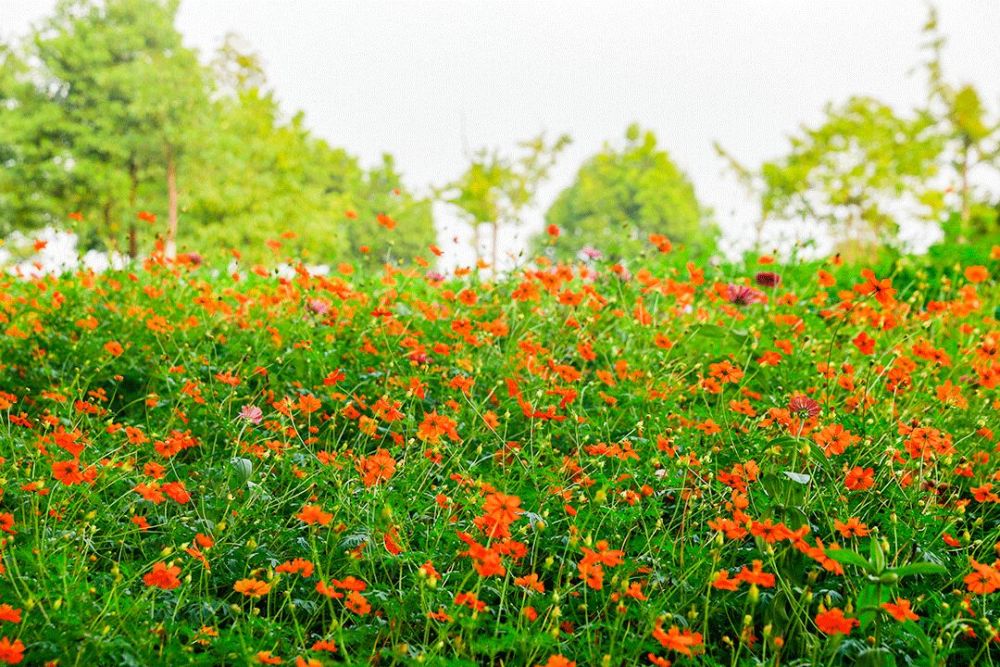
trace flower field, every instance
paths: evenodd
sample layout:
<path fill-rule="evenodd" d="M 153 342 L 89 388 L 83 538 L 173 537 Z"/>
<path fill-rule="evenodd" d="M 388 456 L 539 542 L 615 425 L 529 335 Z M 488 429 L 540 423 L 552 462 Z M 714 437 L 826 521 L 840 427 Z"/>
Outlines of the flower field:
<path fill-rule="evenodd" d="M 475 271 L 447 279 L 417 266 L 364 274 L 345 265 L 330 274 L 279 278 L 261 269 L 230 275 L 187 261 L 151 260 L 125 271 L 0 282 L 0 530 L 0 663 L 106 665 L 653 665 L 968 665 L 1000 662 L 1000 369 L 996 249 L 988 265 L 941 267 L 913 257 L 864 270 L 836 263 L 698 266 L 654 247 L 650 257 L 628 268 L 597 260 L 574 266 L 539 263 L 495 282 Z"/>

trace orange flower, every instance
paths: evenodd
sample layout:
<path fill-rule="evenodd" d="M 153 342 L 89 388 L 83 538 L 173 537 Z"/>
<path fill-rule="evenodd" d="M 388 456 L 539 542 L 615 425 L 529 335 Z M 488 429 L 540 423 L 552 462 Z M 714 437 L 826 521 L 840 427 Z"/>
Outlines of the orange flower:
<path fill-rule="evenodd" d="M 963 580 L 966 585 L 969 592 L 983 595 L 992 593 L 1000 589 L 1000 571 L 990 565 L 980 563 L 970 558 L 973 572 L 966 576 Z"/>
<path fill-rule="evenodd" d="M 882 306 L 887 307 L 895 303 L 894 297 L 896 290 L 892 288 L 892 284 L 890 279 L 885 279 L 879 280 L 871 269 L 863 269 L 861 273 L 863 278 L 865 278 L 865 282 L 854 286 L 854 291 L 863 295 L 873 295 Z"/>
<path fill-rule="evenodd" d="M 345 603 L 345 607 L 349 610 L 361 616 L 367 615 L 371 611 L 371 606 L 363 595 L 356 591 L 352 591 L 347 594 L 347 597 Z"/>
<path fill-rule="evenodd" d="M 0 662 L 8 664 L 17 664 L 23 661 L 24 656 L 25 646 L 18 638 L 12 642 L 8 637 L 5 636 L 0 639 Z"/>
<path fill-rule="evenodd" d="M 540 593 L 545 593 L 545 588 L 543 582 L 540 581 L 538 576 L 535 572 L 522 577 L 518 577 L 514 579 L 514 584 L 521 587 Z"/>
<path fill-rule="evenodd" d="M 689 656 L 693 656 L 693 650 L 699 647 L 702 643 L 703 639 L 701 633 L 693 632 L 688 629 L 681 630 L 676 626 L 672 626 L 669 631 L 665 632 L 662 629 L 662 620 L 657 620 L 653 633 L 653 637 L 660 642 L 663 647 L 677 652 L 683 655 Z"/>
<path fill-rule="evenodd" d="M 255 656 L 256 661 L 261 664 L 273 665 L 277 665 L 283 662 L 281 658 L 273 655 L 271 651 L 258 651 Z"/>
<path fill-rule="evenodd" d="M 252 578 L 237 581 L 234 585 L 234 590 L 248 597 L 258 598 L 268 593 L 271 588 L 269 584 Z"/>
<path fill-rule="evenodd" d="M 545 663 L 536 665 L 535 667 L 576 667 L 576 662 L 570 660 L 559 654 L 556 654 L 549 657 Z M 550 227 L 554 227 L 554 225 L 550 225 Z"/>
<path fill-rule="evenodd" d="M 0 621 L 3 621 L 17 624 L 21 622 L 22 618 L 22 611 L 11 606 L 10 604 L 5 603 L 0 605 Z"/>
<path fill-rule="evenodd" d="M 180 585 L 179 575 L 181 570 L 178 566 L 169 565 L 164 562 L 159 562 L 154 564 L 152 571 L 146 574 L 143 578 L 145 584 L 150 587 L 156 587 L 165 590 L 170 590 L 176 588 Z"/>
<path fill-rule="evenodd" d="M 333 514 L 323 511 L 319 505 L 310 505 L 306 504 L 295 516 L 305 523 L 310 525 L 317 524 L 324 526 L 332 522 Z"/>
<path fill-rule="evenodd" d="M 855 537 L 863 537 L 869 534 L 868 527 L 856 517 L 850 517 L 846 523 L 838 520 L 833 521 L 835 529 L 839 531 L 842 537 L 846 538 Z"/>
<path fill-rule="evenodd" d="M 816 624 L 820 631 L 827 635 L 840 634 L 849 634 L 853 627 L 861 625 L 857 619 L 845 617 L 843 611 L 838 608 L 834 608 L 827 611 L 821 611 L 816 615 L 815 620 Z"/>
<path fill-rule="evenodd" d="M 859 351 L 866 356 L 874 354 L 875 344 L 875 340 L 868 335 L 865 331 L 861 331 L 852 340 L 852 342 Z"/>
<path fill-rule="evenodd" d="M 967 280 L 972 283 L 980 283 L 986 281 L 989 277 L 989 273 L 986 267 L 981 265 L 976 265 L 965 268 L 964 275 Z"/>
<path fill-rule="evenodd" d="M 845 485 L 849 490 L 856 491 L 865 490 L 871 488 L 874 484 L 874 472 L 873 468 L 869 468 L 853 467 L 847 474 L 845 481 Z"/>
<path fill-rule="evenodd" d="M 897 598 L 894 602 L 883 603 L 881 607 L 894 618 L 900 622 L 904 622 L 908 620 L 916 621 L 920 617 L 911 610 L 911 604 L 909 600 L 902 598 Z"/>

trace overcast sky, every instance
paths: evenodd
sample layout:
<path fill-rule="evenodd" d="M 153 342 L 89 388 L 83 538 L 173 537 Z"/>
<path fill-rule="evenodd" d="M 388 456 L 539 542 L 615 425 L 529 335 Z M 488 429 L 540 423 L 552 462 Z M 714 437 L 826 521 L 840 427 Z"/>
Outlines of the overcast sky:
<path fill-rule="evenodd" d="M 620 141 L 628 123 L 636 121 L 656 131 L 662 143 L 687 173 L 731 240 L 747 236 L 754 212 L 712 151 L 716 140 L 749 165 L 782 153 L 788 135 L 802 122 L 816 122 L 826 101 L 841 101 L 851 94 L 869 94 L 904 109 L 922 101 L 922 74 L 907 73 L 919 62 L 920 29 L 927 16 L 927 4 L 918 0 L 704 0 L 635 2 L 574 0 L 565 2 L 469 0 L 465 1 L 185 0 L 177 22 L 188 44 L 208 55 L 231 30 L 243 35 L 262 55 L 269 80 L 286 111 L 305 110 L 308 125 L 319 135 L 373 165 L 384 151 L 393 153 L 410 186 L 420 189 L 455 178 L 465 167 L 463 145 L 508 148 L 540 131 L 571 134 L 575 142 L 564 155 L 529 222 L 540 227 L 542 212 L 585 160 L 608 140 Z M 940 3 L 941 25 L 949 40 L 944 60 L 949 78 L 974 83 L 994 109 L 1000 96 L 1000 4 L 997 0 L 949 0 Z M 54 5 L 54 0 L 0 0 L 0 35 L 23 34 Z M 448 228 L 441 237 L 449 247 L 455 231 Z"/>

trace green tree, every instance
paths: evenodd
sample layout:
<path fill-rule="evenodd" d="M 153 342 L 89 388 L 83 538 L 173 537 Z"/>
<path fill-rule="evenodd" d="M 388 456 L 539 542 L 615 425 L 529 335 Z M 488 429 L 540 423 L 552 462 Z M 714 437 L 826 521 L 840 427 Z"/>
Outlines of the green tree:
<path fill-rule="evenodd" d="M 895 240 L 901 216 L 935 220 L 940 215 L 942 203 L 932 181 L 939 169 L 937 160 L 942 148 L 941 138 L 934 130 L 933 118 L 918 111 L 908 117 L 900 116 L 890 107 L 869 97 L 853 97 L 841 106 L 827 105 L 823 122 L 814 127 L 802 127 L 799 133 L 791 137 L 789 152 L 780 158 L 763 163 L 755 173 L 758 181 L 762 220 L 798 220 L 823 223 L 828 227 L 842 251 L 855 253 L 872 244 L 889 243 Z"/>
<path fill-rule="evenodd" d="M 477 260 L 482 259 L 481 228 L 486 225 L 490 232 L 490 253 L 492 269 L 497 271 L 501 230 L 521 223 L 523 212 L 534 202 L 540 185 L 547 180 L 559 154 L 572 142 L 569 136 L 563 134 L 550 144 L 542 134 L 519 144 L 520 154 L 514 157 L 502 155 L 496 150 L 481 149 L 471 157 L 469 167 L 458 179 L 442 187 L 437 194 L 441 199 L 457 208 L 473 228 L 473 245 Z"/>
<path fill-rule="evenodd" d="M 171 249 L 177 225 L 177 162 L 190 140 L 190 129 L 206 105 L 209 83 L 193 52 L 184 47 L 174 24 L 177 0 L 61 0 L 28 44 L 26 60 L 33 63 L 32 69 L 13 76 L 17 102 L 5 110 L 13 129 L 2 143 L 16 147 L 8 164 L 21 189 L 45 193 L 26 202 L 24 197 L 12 198 L 14 224 L 22 228 L 50 224 L 70 210 L 100 213 L 80 230 L 102 245 L 118 247 L 122 233 L 127 230 L 131 254 L 137 252 L 135 217 L 139 208 L 155 208 L 165 197 L 168 211 L 167 250 Z"/>
<path fill-rule="evenodd" d="M 348 259 L 371 261 L 407 259 L 421 252 L 436 239 L 429 202 L 407 191 L 390 155 L 372 170 L 366 171 L 355 157 L 311 134 L 301 112 L 286 120 L 274 93 L 269 89 L 259 59 L 236 35 L 230 35 L 215 56 L 212 67 L 219 89 L 203 124 L 211 130 L 181 165 L 193 185 L 181 200 L 185 214 L 193 223 L 181 230 L 180 245 L 191 249 L 236 247 L 248 261 L 262 262 L 273 257 L 268 242 L 281 242 L 280 255 L 326 262 Z M 388 215 L 397 225 L 391 233 L 376 223 L 379 214 Z"/>
<path fill-rule="evenodd" d="M 624 146 L 620 148 L 607 145 L 581 167 L 573 184 L 561 193 L 546 213 L 546 222 L 561 229 L 560 241 L 553 250 L 560 259 L 571 259 L 588 245 L 614 258 L 633 257 L 644 250 L 649 234 L 662 234 L 675 241 L 697 243 L 709 239 L 711 231 L 705 224 L 706 212 L 697 200 L 692 183 L 670 158 L 667 152 L 658 146 L 655 134 L 634 124 L 627 129 Z"/>
<path fill-rule="evenodd" d="M 924 29 L 925 38 L 924 51 L 929 55 L 925 65 L 928 88 L 926 114 L 935 120 L 935 128 L 943 137 L 942 167 L 947 173 L 951 189 L 958 194 L 959 204 L 957 215 L 945 222 L 946 238 L 960 243 L 997 233 L 998 203 L 990 198 L 996 194 L 976 185 L 977 176 L 986 173 L 995 174 L 1000 167 L 1000 117 L 991 116 L 978 91 L 972 85 L 951 83 L 945 77 L 942 62 L 942 53 L 947 40 L 939 31 L 937 12 L 931 7 Z"/>

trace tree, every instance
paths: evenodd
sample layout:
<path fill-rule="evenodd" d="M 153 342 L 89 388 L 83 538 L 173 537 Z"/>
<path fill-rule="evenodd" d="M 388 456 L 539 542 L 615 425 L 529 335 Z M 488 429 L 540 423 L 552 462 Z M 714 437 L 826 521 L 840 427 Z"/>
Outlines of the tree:
<path fill-rule="evenodd" d="M 490 230 L 490 253 L 493 270 L 498 270 L 500 236 L 502 228 L 520 224 L 523 211 L 534 202 L 539 187 L 549 176 L 558 156 L 572 141 L 567 135 L 562 135 L 550 144 L 546 141 L 544 133 L 519 144 L 520 154 L 515 157 L 503 156 L 496 150 L 481 149 L 471 157 L 469 167 L 457 180 L 447 184 L 439 190 L 438 195 L 442 200 L 454 206 L 466 217 L 474 232 L 474 250 L 478 262 L 481 257 L 481 226 L 486 225 Z"/>
<path fill-rule="evenodd" d="M 764 215 L 787 219 L 799 217 L 827 223 L 840 243 L 891 243 L 897 236 L 901 215 L 934 221 L 940 212 L 940 203 L 931 180 L 938 171 L 937 158 L 941 150 L 941 138 L 933 132 L 932 121 L 926 114 L 917 113 L 908 118 L 898 115 L 888 106 L 872 98 L 854 97 L 839 107 L 827 106 L 824 122 L 813 128 L 804 127 L 800 134 L 790 139 L 791 149 L 788 155 L 760 166 L 764 187 L 762 198 Z"/>
<path fill-rule="evenodd" d="M 286 119 L 273 92 L 268 87 L 258 56 L 231 34 L 216 54 L 212 64 L 219 92 L 210 106 L 204 125 L 212 130 L 180 166 L 190 175 L 191 189 L 182 199 L 186 217 L 192 221 L 180 235 L 181 245 L 192 248 L 237 247 L 247 261 L 264 261 L 273 254 L 269 247 L 281 242 L 280 250 L 288 256 L 305 257 L 321 262 L 349 259 L 375 261 L 411 258 L 436 240 L 430 204 L 407 191 L 390 155 L 371 171 L 366 171 L 355 157 L 315 136 L 307 129 L 302 112 Z M 376 222 L 379 214 L 388 215 L 397 225 L 390 234 Z"/>
<path fill-rule="evenodd" d="M 194 53 L 184 46 L 174 24 L 177 0 L 60 0 L 52 17 L 31 37 L 26 60 L 34 64 L 9 78 L 5 87 L 16 90 L 4 118 L 15 128 L 2 143 L 13 147 L 8 164 L 22 189 L 45 194 L 15 203 L 12 216 L 17 226 L 28 227 L 50 224 L 70 211 L 99 210 L 101 218 L 80 230 L 107 246 L 116 247 L 127 225 L 131 255 L 137 252 L 135 220 L 141 190 L 145 200 L 167 197 L 169 204 L 168 253 L 176 230 L 176 163 L 187 142 L 187 133 L 206 103 L 208 83 Z M 157 193 L 150 186 L 156 181 L 160 186 Z"/>
<path fill-rule="evenodd" d="M 658 147 L 655 134 L 634 124 L 627 129 L 625 145 L 619 149 L 607 144 L 581 167 L 574 182 L 559 195 L 546 214 L 546 223 L 560 228 L 560 240 L 554 249 L 556 256 L 565 259 L 573 258 L 588 245 L 614 258 L 632 257 L 642 251 L 649 234 L 662 234 L 675 241 L 696 243 L 709 239 L 711 232 L 704 224 L 706 213 L 697 200 L 693 186 L 688 178 L 673 162 L 666 151 Z"/>
<path fill-rule="evenodd" d="M 840 105 L 827 105 L 823 122 L 813 127 L 803 127 L 791 138 L 788 154 L 749 170 L 717 146 L 717 150 L 744 184 L 749 185 L 760 206 L 759 231 L 768 220 L 823 222 L 834 236 L 838 249 L 856 255 L 879 243 L 895 243 L 900 221 L 913 220 L 944 224 L 946 239 L 963 242 L 996 229 L 997 209 L 986 187 L 976 187 L 976 174 L 997 168 L 1000 157 L 1000 120 L 992 119 L 974 87 L 947 83 L 942 72 L 941 54 L 945 41 L 937 31 L 937 18 L 933 8 L 924 30 L 928 38 L 926 45 L 927 103 L 904 114 L 871 97 L 853 97 Z M 949 212 L 957 198 L 957 211 Z"/>
<path fill-rule="evenodd" d="M 928 56 L 925 66 L 928 90 L 926 114 L 935 120 L 935 130 L 941 134 L 943 141 L 941 162 L 959 198 L 959 209 L 957 217 L 945 223 L 945 235 L 960 243 L 997 231 L 998 204 L 989 201 L 989 194 L 982 188 L 976 186 L 976 175 L 991 171 L 995 174 L 1000 165 L 1000 118 L 991 118 L 977 90 L 969 84 L 952 84 L 945 79 L 942 63 L 942 52 L 947 40 L 939 33 L 937 11 L 932 7 L 923 31 L 927 39 L 923 47 Z"/>

